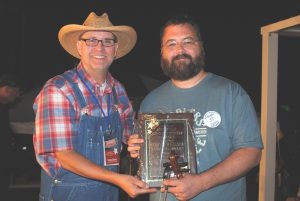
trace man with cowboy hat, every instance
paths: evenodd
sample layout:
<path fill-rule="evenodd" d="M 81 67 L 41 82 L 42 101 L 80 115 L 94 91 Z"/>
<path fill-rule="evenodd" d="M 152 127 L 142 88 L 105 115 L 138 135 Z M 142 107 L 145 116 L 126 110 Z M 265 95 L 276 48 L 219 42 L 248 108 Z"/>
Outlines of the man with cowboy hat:
<path fill-rule="evenodd" d="M 72 24 L 64 26 L 60 29 L 58 36 L 60 43 L 65 50 L 80 61 L 77 67 L 67 71 L 47 81 L 45 85 L 35 100 L 33 107 L 36 113 L 35 128 L 33 139 L 37 161 L 42 166 L 40 200 L 57 200 L 88 201 L 97 200 L 118 201 L 118 187 L 122 188 L 131 198 L 143 193 L 155 192 L 143 182 L 137 178 L 129 175 L 118 174 L 122 139 L 124 143 L 131 132 L 133 126 L 134 112 L 124 89 L 120 82 L 113 78 L 108 70 L 113 61 L 129 53 L 135 45 L 137 36 L 135 30 L 128 26 L 114 26 L 110 21 L 106 13 L 98 17 L 92 11 L 82 25 Z"/>

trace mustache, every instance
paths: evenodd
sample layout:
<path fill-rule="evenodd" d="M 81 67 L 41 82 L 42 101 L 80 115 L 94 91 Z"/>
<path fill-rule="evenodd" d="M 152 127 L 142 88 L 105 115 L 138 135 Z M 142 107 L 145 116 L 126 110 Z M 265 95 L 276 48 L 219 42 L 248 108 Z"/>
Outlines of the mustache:
<path fill-rule="evenodd" d="M 177 55 L 171 60 L 174 61 L 179 59 L 183 59 L 186 58 L 192 60 L 192 57 L 189 55 L 185 53 Z"/>

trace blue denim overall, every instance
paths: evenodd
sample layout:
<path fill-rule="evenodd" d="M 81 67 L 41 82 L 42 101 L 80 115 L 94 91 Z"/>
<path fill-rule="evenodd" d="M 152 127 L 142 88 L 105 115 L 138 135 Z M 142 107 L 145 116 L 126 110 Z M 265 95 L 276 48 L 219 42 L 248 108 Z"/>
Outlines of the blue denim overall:
<path fill-rule="evenodd" d="M 73 173 L 61 167 L 55 177 L 51 177 L 42 169 L 41 180 L 40 201 L 118 201 L 119 197 L 119 191 L 117 187 L 110 184 L 86 178 Z M 82 114 L 80 118 L 78 136 L 73 141 L 74 146 L 76 151 L 95 163 L 103 167 L 104 161 L 103 137 L 107 128 L 104 117 L 98 117 Z M 119 114 L 117 110 L 115 110 L 110 112 L 109 119 L 110 127 L 113 135 L 118 139 L 118 148 L 119 154 L 121 148 L 122 130 L 122 126 Z M 70 78 L 69 74 L 62 75 L 67 79 L 72 86 L 80 105 L 80 108 L 85 108 L 86 103 L 81 92 L 78 87 Z M 106 166 L 106 168 L 117 173 L 119 167 L 117 164 L 113 166 Z M 113 87 L 112 99 L 116 105 L 118 102 L 116 95 L 115 89 Z"/>

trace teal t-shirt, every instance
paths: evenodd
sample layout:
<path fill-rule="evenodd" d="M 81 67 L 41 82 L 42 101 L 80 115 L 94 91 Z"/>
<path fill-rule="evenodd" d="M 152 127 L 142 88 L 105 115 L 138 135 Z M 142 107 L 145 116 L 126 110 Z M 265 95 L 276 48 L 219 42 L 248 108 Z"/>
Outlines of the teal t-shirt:
<path fill-rule="evenodd" d="M 194 137 L 196 145 L 197 163 L 197 172 L 201 172 L 209 168 L 222 161 L 227 157 L 235 150 L 242 147 L 256 147 L 261 148 L 263 147 L 255 109 L 250 98 L 244 89 L 238 83 L 212 73 L 208 73 L 208 75 L 198 84 L 192 88 L 184 89 L 176 87 L 171 81 L 168 81 L 148 94 L 141 103 L 140 112 L 194 112 Z M 246 201 L 246 186 L 245 177 L 241 177 L 240 179 L 215 187 L 196 196 L 192 201 Z M 167 200 L 177 200 L 169 194 Z"/>

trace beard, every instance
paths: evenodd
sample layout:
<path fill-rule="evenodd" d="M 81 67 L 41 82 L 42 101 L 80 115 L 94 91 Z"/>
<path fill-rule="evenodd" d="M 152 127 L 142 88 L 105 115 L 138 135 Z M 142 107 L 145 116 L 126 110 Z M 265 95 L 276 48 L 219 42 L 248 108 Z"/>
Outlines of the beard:
<path fill-rule="evenodd" d="M 161 66 L 163 71 L 165 75 L 172 79 L 177 80 L 184 81 L 189 79 L 193 77 L 199 73 L 204 67 L 204 56 L 199 55 L 194 59 L 189 55 L 184 53 L 176 56 L 169 62 L 167 59 L 161 58 Z M 184 60 L 179 60 L 181 59 L 186 59 Z"/>

